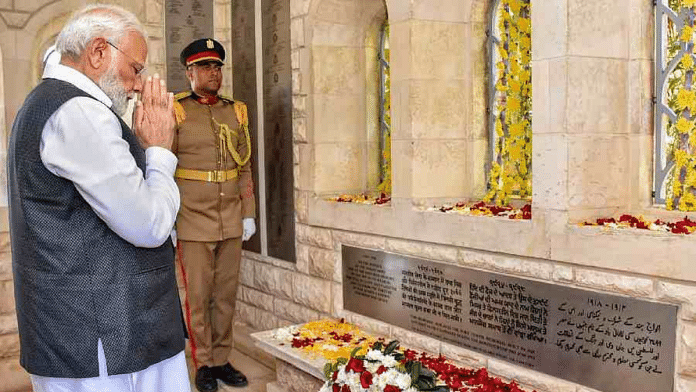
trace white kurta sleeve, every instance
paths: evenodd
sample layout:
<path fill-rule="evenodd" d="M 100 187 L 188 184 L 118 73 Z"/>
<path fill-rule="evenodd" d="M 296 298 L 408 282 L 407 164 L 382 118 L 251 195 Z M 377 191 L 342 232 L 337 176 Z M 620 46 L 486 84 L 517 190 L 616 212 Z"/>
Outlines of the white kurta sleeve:
<path fill-rule="evenodd" d="M 70 100 L 51 116 L 43 130 L 41 142 L 41 159 L 50 172 L 73 182 L 79 192 L 108 227 L 125 240 L 138 247 L 158 247 L 169 238 L 180 204 L 179 192 L 173 177 L 177 162 L 176 156 L 164 148 L 151 147 L 146 150 L 146 174 L 142 173 L 130 152 L 128 143 L 123 139 L 120 123 L 115 114 L 97 100 L 78 96 Z"/>

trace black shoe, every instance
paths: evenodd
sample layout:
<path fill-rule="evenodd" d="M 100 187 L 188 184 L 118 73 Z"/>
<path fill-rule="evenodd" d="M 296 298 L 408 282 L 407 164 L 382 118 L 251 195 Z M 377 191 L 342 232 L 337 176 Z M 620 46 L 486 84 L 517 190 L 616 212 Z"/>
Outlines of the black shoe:
<path fill-rule="evenodd" d="M 217 382 L 213 374 L 213 369 L 207 366 L 203 366 L 197 370 L 195 380 L 196 388 L 201 392 L 213 392 L 217 391 L 218 387 Z"/>
<path fill-rule="evenodd" d="M 231 386 L 238 387 L 248 386 L 247 378 L 239 371 L 232 366 L 232 365 L 228 363 L 223 366 L 217 366 L 212 368 L 213 376 L 218 379 Z"/>

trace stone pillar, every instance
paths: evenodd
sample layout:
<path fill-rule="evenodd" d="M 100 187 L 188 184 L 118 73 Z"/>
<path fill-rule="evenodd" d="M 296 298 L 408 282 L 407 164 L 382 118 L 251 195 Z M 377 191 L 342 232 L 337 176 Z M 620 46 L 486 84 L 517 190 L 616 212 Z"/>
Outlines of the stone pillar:
<path fill-rule="evenodd" d="M 629 211 L 632 200 L 646 202 L 644 186 L 646 173 L 640 173 L 651 154 L 646 150 L 651 132 L 651 121 L 645 118 L 645 106 L 649 101 L 643 89 L 649 78 L 649 50 L 646 46 L 650 7 L 631 6 L 632 1 L 627 0 L 612 2 L 597 0 L 543 0 L 534 2 L 532 10 L 533 84 L 533 152 L 533 199 L 536 208 L 549 211 L 566 211 L 571 222 L 598 216 L 611 215 L 618 211 Z M 631 30 L 641 30 L 630 36 Z"/>
<path fill-rule="evenodd" d="M 449 0 L 407 2 L 393 0 L 387 2 L 391 27 L 392 93 L 393 129 L 392 133 L 393 163 L 393 197 L 397 203 L 399 199 L 424 199 L 479 198 L 483 196 L 487 142 L 485 107 L 485 24 L 480 16 L 472 20 L 471 7 L 459 1 Z"/>

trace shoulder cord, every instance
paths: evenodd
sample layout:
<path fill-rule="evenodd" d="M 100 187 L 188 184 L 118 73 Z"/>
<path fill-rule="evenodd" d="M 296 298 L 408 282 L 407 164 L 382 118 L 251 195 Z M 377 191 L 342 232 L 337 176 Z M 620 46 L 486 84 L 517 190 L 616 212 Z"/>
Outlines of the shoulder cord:
<path fill-rule="evenodd" d="M 226 144 L 228 150 L 239 167 L 244 166 L 249 161 L 251 154 L 251 146 L 248 125 L 248 118 L 245 111 L 246 107 L 242 104 L 235 102 L 234 107 L 238 122 L 244 133 L 247 149 L 245 158 L 241 158 L 235 147 L 234 139 L 238 134 L 226 124 L 220 124 L 213 118 L 215 124 L 219 130 L 219 136 L 222 144 L 221 149 L 224 151 Z"/>

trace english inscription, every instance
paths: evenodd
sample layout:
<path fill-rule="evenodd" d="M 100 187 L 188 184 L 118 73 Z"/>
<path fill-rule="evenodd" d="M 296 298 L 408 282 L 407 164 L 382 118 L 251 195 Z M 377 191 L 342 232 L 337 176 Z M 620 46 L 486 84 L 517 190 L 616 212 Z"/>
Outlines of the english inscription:
<path fill-rule="evenodd" d="M 457 345 L 602 391 L 631 392 L 638 390 L 668 391 L 673 389 L 677 306 L 607 294 L 491 273 L 388 253 L 343 246 L 343 308 Z"/>

